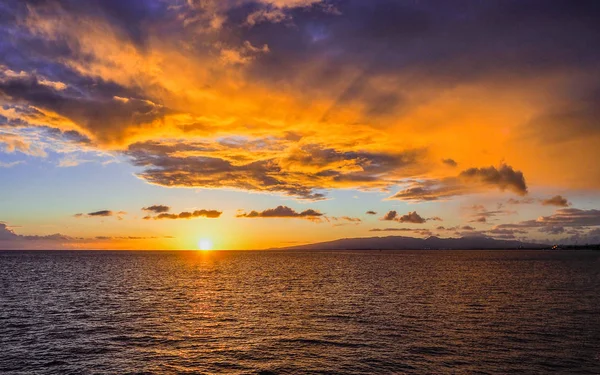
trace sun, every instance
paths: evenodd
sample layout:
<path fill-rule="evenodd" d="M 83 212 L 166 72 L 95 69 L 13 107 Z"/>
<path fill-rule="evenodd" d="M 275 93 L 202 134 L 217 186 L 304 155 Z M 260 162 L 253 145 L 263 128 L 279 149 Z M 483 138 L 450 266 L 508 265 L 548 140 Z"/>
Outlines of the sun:
<path fill-rule="evenodd" d="M 212 250 L 212 242 L 208 239 L 200 239 L 198 243 L 198 249 L 204 251 L 208 251 Z"/>

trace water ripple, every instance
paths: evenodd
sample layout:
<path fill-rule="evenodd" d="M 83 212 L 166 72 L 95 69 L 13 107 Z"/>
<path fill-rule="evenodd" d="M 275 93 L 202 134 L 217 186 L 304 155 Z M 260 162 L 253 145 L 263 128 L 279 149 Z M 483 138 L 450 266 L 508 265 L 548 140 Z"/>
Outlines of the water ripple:
<path fill-rule="evenodd" d="M 332 252 L 0 252 L 0 374 L 398 374 L 600 374 L 600 252 L 529 251 L 365 252 Z"/>

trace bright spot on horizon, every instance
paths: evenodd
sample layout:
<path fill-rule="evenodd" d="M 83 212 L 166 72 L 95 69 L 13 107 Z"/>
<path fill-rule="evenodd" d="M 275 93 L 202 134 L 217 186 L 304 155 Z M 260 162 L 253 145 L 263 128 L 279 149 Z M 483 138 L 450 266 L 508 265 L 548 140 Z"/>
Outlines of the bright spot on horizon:
<path fill-rule="evenodd" d="M 212 242 L 208 239 L 201 239 L 198 243 L 198 249 L 204 251 L 208 251 L 212 250 Z"/>

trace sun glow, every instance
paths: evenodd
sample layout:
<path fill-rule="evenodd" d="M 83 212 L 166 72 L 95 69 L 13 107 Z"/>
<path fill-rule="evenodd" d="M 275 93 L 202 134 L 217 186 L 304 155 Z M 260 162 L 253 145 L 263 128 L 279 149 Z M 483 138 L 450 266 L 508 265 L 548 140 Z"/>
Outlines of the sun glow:
<path fill-rule="evenodd" d="M 211 241 L 208 239 L 200 239 L 198 243 L 198 249 L 204 251 L 208 251 L 212 250 L 213 245 Z"/>

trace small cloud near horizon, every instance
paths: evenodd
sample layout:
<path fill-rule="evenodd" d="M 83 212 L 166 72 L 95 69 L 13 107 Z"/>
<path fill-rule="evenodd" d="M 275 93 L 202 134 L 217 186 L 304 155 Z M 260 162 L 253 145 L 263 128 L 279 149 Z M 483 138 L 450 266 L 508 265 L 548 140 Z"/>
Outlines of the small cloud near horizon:
<path fill-rule="evenodd" d="M 92 212 L 86 214 L 80 213 L 74 214 L 73 217 L 78 218 L 86 217 L 90 218 L 101 217 L 110 217 L 115 216 L 120 220 L 124 219 L 122 217 L 123 215 L 127 215 L 127 212 L 123 211 L 119 211 L 115 212 L 111 210 L 102 210 L 98 211 Z"/>
<path fill-rule="evenodd" d="M 571 205 L 571 204 L 566 198 L 561 196 L 562 195 L 557 195 L 550 198 L 542 200 L 542 205 L 547 206 L 567 207 Z"/>
<path fill-rule="evenodd" d="M 218 218 L 222 215 L 222 211 L 201 209 L 203 210 L 197 210 L 190 212 L 185 211 L 178 214 L 161 213 L 156 216 L 148 216 L 144 217 L 144 220 L 154 220 L 171 219 L 169 220 L 183 219 L 206 218 L 214 219 Z"/>
<path fill-rule="evenodd" d="M 151 206 L 142 208 L 143 211 L 147 211 L 159 214 L 161 213 L 165 213 L 170 211 L 170 207 L 165 205 L 153 205 Z"/>
<path fill-rule="evenodd" d="M 451 167 L 455 167 L 458 166 L 458 163 L 454 160 L 450 158 L 446 159 L 443 159 L 442 162 L 446 165 Z"/>
<path fill-rule="evenodd" d="M 259 212 L 254 210 L 247 213 L 241 213 L 235 216 L 241 218 L 299 218 L 312 220 L 317 219 L 324 216 L 324 214 L 318 211 L 312 209 L 308 209 L 300 212 L 298 212 L 293 209 L 289 207 L 281 205 L 277 207 L 272 209 L 268 209 Z"/>
<path fill-rule="evenodd" d="M 424 218 L 415 211 L 410 212 L 404 215 L 399 215 L 396 210 L 391 210 L 384 215 L 380 220 L 383 221 L 396 221 L 400 223 L 405 223 L 422 224 L 428 221 L 443 221 L 443 219 L 437 216 L 429 218 Z"/>

